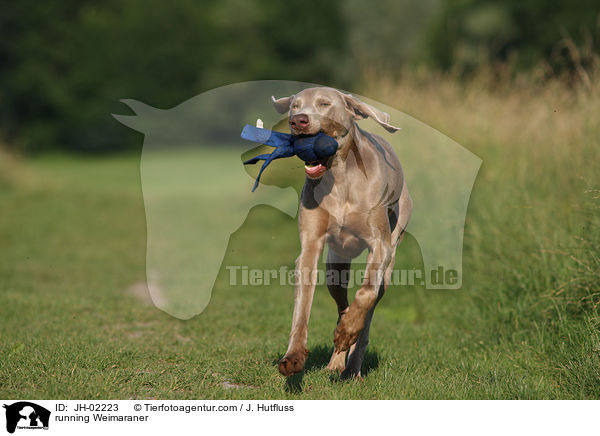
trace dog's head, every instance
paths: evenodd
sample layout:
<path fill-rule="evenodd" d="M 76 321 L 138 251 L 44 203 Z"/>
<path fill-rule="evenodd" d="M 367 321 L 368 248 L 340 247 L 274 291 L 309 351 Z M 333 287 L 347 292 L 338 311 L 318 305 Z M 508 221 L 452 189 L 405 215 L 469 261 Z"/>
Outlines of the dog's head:
<path fill-rule="evenodd" d="M 321 87 L 305 89 L 297 94 L 277 99 L 271 97 L 276 110 L 282 114 L 289 111 L 289 124 L 292 133 L 296 135 L 314 135 L 321 132 L 333 137 L 339 141 L 344 138 L 352 129 L 354 121 L 370 117 L 391 133 L 395 132 L 400 129 L 389 124 L 389 115 L 361 101 L 349 94 L 345 94 L 333 88 Z M 319 179 L 330 167 L 333 157 L 321 162 L 310 162 L 305 165 L 305 170 L 308 177 L 312 179 Z"/>

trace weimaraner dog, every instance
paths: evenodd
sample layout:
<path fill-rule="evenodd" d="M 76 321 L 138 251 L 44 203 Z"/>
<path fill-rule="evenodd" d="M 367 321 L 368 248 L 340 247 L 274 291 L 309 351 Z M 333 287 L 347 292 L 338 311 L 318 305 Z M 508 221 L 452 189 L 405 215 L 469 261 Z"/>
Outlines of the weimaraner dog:
<path fill-rule="evenodd" d="M 412 212 L 412 200 L 407 189 L 401 165 L 391 146 L 381 137 L 362 130 L 355 121 L 370 117 L 391 133 L 400 129 L 389 124 L 389 115 L 351 96 L 331 88 L 317 87 L 304 90 L 295 95 L 272 100 L 278 113 L 289 113 L 289 124 L 293 134 L 313 135 L 321 131 L 337 140 L 339 145 L 337 153 L 324 161 L 308 163 L 305 167 L 306 179 L 301 198 L 298 220 L 301 245 L 301 252 L 296 261 L 295 301 L 289 344 L 286 354 L 278 363 L 279 372 L 286 376 L 302 371 L 307 357 L 307 328 L 315 287 L 317 265 L 325 244 L 329 247 L 327 262 L 327 286 L 338 307 L 338 320 L 334 335 L 334 350 L 327 368 L 341 373 L 342 378 L 360 377 L 363 359 L 369 339 L 369 330 L 375 306 L 383 295 L 392 273 L 396 248 L 402 238 Z M 360 254 L 368 248 L 367 264 L 363 282 L 350 306 L 347 297 L 348 275 L 352 259 Z M 347 365 L 345 355 L 350 348 Z"/>

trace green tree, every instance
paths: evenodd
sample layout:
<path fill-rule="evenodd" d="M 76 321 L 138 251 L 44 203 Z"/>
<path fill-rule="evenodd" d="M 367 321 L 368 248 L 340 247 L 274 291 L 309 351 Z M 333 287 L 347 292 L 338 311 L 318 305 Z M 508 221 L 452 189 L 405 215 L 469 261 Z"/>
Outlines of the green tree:
<path fill-rule="evenodd" d="M 167 2 L 159 0 L 119 0 L 44 2 L 25 0 L 20 2 L 4 2 L 0 30 L 0 78 L 2 85 L 0 112 L 0 127 L 8 142 L 33 151 L 56 147 L 87 151 L 119 149 L 137 143 L 109 114 L 124 111 L 118 100 L 124 98 L 138 99 L 157 107 L 171 107 L 203 91 L 232 82 L 260 79 L 293 79 L 348 87 L 357 73 L 349 68 L 345 30 L 339 1 L 324 2 L 317 13 L 302 1 L 249 0 L 204 1 L 182 0 Z"/>
<path fill-rule="evenodd" d="M 506 61 L 512 57 L 518 70 L 532 67 L 544 60 L 558 71 L 573 67 L 562 62 L 560 54 L 561 40 L 568 38 L 573 41 L 575 46 L 585 44 L 589 46 L 595 42 L 597 51 L 599 34 L 600 4 L 594 0 L 579 0 L 575 1 L 557 0 L 549 2 L 544 0 L 523 1 L 519 0 L 446 0 L 437 17 L 431 24 L 428 37 L 427 52 L 430 63 L 441 68 L 457 67 L 462 70 L 470 70 L 482 66 Z"/>

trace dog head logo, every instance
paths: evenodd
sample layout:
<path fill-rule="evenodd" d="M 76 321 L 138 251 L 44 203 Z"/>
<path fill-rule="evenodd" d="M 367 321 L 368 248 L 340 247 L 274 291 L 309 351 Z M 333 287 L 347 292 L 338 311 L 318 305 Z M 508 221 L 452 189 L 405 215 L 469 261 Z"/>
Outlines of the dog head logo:
<path fill-rule="evenodd" d="M 17 402 L 10 405 L 2 405 L 6 410 L 6 428 L 9 433 L 14 433 L 16 429 L 48 429 L 50 416 L 51 412 L 43 407 L 31 402 L 26 402 Z"/>
<path fill-rule="evenodd" d="M 187 319 L 202 312 L 209 302 L 212 290 L 225 257 L 230 237 L 244 222 L 251 208 L 266 204 L 295 218 L 304 179 L 304 163 L 296 157 L 275 160 L 262 175 L 258 189 L 251 193 L 261 165 L 242 165 L 245 160 L 270 150 L 266 146 L 258 147 L 239 137 L 243 126 L 261 118 L 266 129 L 290 133 L 288 119 L 273 103 L 272 96 L 288 101 L 290 97 L 315 84 L 282 81 L 258 81 L 233 84 L 203 93 L 171 109 L 157 109 L 135 100 L 123 100 L 135 115 L 113 115 L 117 120 L 144 135 L 140 172 L 147 226 L 146 270 L 150 294 L 156 306 L 179 319 Z M 481 161 L 477 156 L 429 126 L 393 108 L 354 94 L 357 101 L 365 103 L 377 113 L 386 113 L 402 130 L 392 135 L 381 123 L 386 121 L 374 116 L 357 116 L 360 128 L 384 136 L 400 159 L 414 204 L 412 217 L 407 230 L 420 246 L 424 268 L 423 284 L 429 289 L 459 289 L 462 285 L 462 243 L 464 222 L 471 192 Z"/>

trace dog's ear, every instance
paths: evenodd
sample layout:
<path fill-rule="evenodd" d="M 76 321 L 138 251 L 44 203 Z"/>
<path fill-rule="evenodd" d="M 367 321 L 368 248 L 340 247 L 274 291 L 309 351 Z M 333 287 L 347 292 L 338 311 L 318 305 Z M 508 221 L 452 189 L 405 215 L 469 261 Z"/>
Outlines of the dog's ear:
<path fill-rule="evenodd" d="M 389 125 L 390 115 L 377 109 L 372 106 L 361 101 L 349 94 L 343 94 L 344 99 L 346 106 L 346 110 L 350 112 L 354 119 L 364 119 L 370 117 L 392 134 L 401 129 L 390 124 Z"/>
<path fill-rule="evenodd" d="M 273 96 L 271 97 L 272 99 L 273 104 L 275 108 L 278 113 L 282 114 L 288 111 L 289 111 L 290 106 L 291 102 L 295 95 L 291 95 L 291 96 L 278 99 L 277 99 Z"/>

